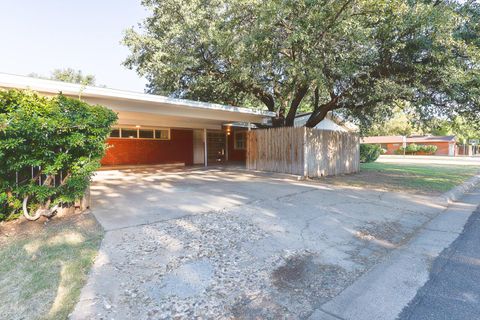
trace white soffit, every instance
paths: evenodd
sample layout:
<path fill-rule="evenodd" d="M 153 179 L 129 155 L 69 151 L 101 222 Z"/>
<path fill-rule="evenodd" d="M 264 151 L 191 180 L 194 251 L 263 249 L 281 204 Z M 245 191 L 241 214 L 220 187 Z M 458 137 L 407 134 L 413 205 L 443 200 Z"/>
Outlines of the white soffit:
<path fill-rule="evenodd" d="M 124 106 L 128 104 L 131 106 L 128 111 L 153 112 L 159 114 L 163 113 L 164 108 L 169 115 L 173 113 L 180 114 L 187 117 L 191 116 L 195 117 L 206 118 L 210 116 L 217 121 L 223 118 L 228 121 L 242 121 L 261 122 L 264 117 L 274 117 L 276 113 L 266 111 L 211 103 L 172 98 L 163 96 L 120 90 L 89 86 L 23 76 L 0 73 L 0 87 L 7 88 L 28 89 L 46 94 L 57 94 L 60 92 L 67 96 L 77 97 L 81 95 L 82 99 L 93 102 L 98 100 L 115 111 L 118 104 L 120 110 L 127 111 Z M 136 105 L 131 103 L 138 103 L 141 105 L 140 110 L 136 109 Z M 178 111 L 175 113 L 171 107 L 176 107 Z M 192 114 L 185 113 L 192 110 Z"/>

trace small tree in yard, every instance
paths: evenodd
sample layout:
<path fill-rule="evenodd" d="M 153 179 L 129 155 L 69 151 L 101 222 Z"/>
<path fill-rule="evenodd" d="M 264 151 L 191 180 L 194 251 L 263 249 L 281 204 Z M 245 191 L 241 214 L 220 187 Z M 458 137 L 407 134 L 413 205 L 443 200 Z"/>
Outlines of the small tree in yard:
<path fill-rule="evenodd" d="M 378 158 L 382 153 L 382 149 L 380 145 L 372 144 L 360 144 L 360 162 L 363 163 L 368 163 L 376 161 Z"/>
<path fill-rule="evenodd" d="M 480 109 L 479 93 L 480 81 L 480 7 L 476 1 L 424 0 L 350 0 L 328 1 L 321 0 L 275 1 L 237 0 L 142 0 L 143 4 L 151 13 L 141 26 L 141 30 L 128 30 L 123 41 L 132 52 L 125 64 L 149 80 L 149 92 L 215 102 L 265 108 L 278 114 L 274 125 L 292 126 L 298 110 L 313 111 L 305 126 L 314 127 L 331 111 L 336 110 L 356 119 L 365 126 L 375 120 L 388 118 L 392 113 L 394 102 L 408 101 L 422 118 L 452 118 L 460 114 L 478 120 Z"/>
<path fill-rule="evenodd" d="M 99 166 L 99 162 L 106 149 L 106 139 L 117 117 L 115 113 L 101 106 L 91 106 L 84 102 L 61 95 L 51 98 L 41 97 L 32 92 L 15 90 L 1 90 L 0 96 L 0 220 L 15 218 L 21 211 L 28 220 L 35 220 L 42 216 L 52 216 L 60 205 L 72 203 L 83 196 L 93 173 Z M 35 173 L 32 178 L 32 167 Z"/>

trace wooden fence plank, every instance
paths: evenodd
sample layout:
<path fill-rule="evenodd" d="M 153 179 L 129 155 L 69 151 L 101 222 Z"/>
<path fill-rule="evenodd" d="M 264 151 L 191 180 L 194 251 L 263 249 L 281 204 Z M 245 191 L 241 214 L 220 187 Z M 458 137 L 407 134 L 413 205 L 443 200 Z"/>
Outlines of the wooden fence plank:
<path fill-rule="evenodd" d="M 247 135 L 247 156 L 246 163 L 247 169 L 285 173 L 313 177 L 334 175 L 358 172 L 359 168 L 359 138 L 356 134 L 299 127 L 281 127 L 283 128 L 262 129 L 249 131 Z"/>

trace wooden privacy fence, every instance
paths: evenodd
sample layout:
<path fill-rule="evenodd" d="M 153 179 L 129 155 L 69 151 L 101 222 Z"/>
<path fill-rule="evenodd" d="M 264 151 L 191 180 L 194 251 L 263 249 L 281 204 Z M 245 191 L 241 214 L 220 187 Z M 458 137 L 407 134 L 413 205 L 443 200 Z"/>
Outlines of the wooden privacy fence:
<path fill-rule="evenodd" d="M 358 172 L 360 163 L 359 144 L 359 136 L 351 133 L 314 129 L 302 127 L 281 127 L 283 128 L 263 129 L 249 131 L 247 135 L 247 148 L 246 165 L 247 169 L 293 174 L 309 177 L 317 177 Z"/>

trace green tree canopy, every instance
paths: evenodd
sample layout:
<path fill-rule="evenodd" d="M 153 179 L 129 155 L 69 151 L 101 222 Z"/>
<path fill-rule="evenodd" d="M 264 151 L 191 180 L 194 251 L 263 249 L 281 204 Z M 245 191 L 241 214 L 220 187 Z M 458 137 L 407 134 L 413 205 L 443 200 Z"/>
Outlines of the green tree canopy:
<path fill-rule="evenodd" d="M 74 83 L 85 85 L 95 85 L 96 81 L 95 76 L 90 74 L 83 74 L 82 70 L 77 70 L 70 68 L 64 69 L 56 69 L 52 71 L 51 75 L 51 79 L 65 82 Z"/>
<path fill-rule="evenodd" d="M 424 125 L 424 130 L 434 135 L 455 135 L 458 143 L 467 143 L 471 139 L 480 139 L 480 132 L 475 125 L 479 123 L 474 123 L 464 118 L 459 116 L 452 120 L 440 120 L 436 119 L 429 122 Z"/>
<path fill-rule="evenodd" d="M 89 85 L 93 86 L 96 85 L 96 79 L 94 75 L 89 74 L 85 74 L 85 76 L 81 70 L 76 70 L 72 68 L 57 68 L 59 69 L 54 69 L 49 77 L 46 77 L 35 73 L 31 73 L 28 75 L 32 77 L 41 78 L 55 80 L 65 82 L 78 84 L 85 85 Z"/>
<path fill-rule="evenodd" d="M 330 111 L 339 110 L 365 123 L 391 115 L 391 102 L 400 100 L 409 101 L 424 118 L 440 117 L 454 117 L 459 114 L 478 118 L 480 106 L 480 92 L 479 6 L 475 1 L 383 0 L 298 0 L 276 1 L 236 0 L 143 0 L 143 5 L 151 12 L 137 31 L 134 27 L 125 33 L 124 43 L 132 52 L 124 64 L 147 78 L 150 92 L 214 102 L 267 108 L 278 114 L 276 125 L 292 125 L 298 108 L 308 109 L 313 112 L 306 125 L 312 127 L 319 123 Z"/>
<path fill-rule="evenodd" d="M 406 108 L 402 108 L 397 106 L 393 108 L 391 117 L 387 121 L 383 122 L 378 122 L 374 123 L 366 128 L 361 128 L 362 133 L 366 136 L 395 136 L 399 135 L 404 136 L 408 136 L 414 134 L 422 134 L 423 132 L 414 121 L 415 114 L 410 113 Z"/>

